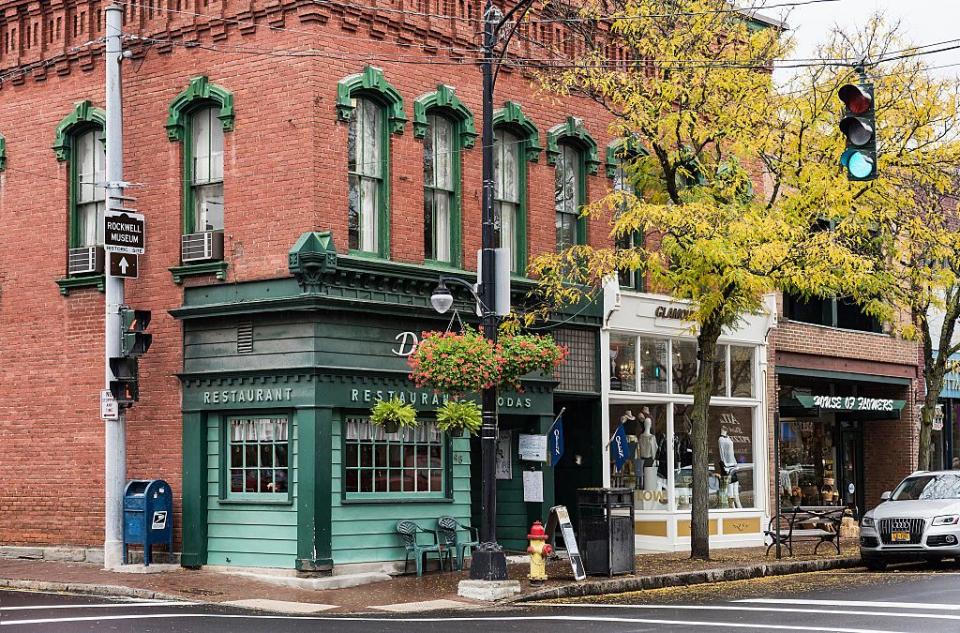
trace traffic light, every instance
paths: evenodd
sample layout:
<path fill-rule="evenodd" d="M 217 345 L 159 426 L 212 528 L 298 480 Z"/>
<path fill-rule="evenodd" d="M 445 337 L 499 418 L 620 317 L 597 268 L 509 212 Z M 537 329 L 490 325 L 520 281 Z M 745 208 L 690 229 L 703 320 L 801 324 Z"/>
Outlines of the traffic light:
<path fill-rule="evenodd" d="M 848 180 L 855 181 L 869 181 L 877 178 L 877 154 L 874 94 L 873 84 L 866 83 L 848 84 L 839 89 L 838 96 L 845 106 L 844 114 L 839 124 L 839 128 L 846 138 L 846 147 L 840 159 L 841 165 L 845 168 Z"/>
<path fill-rule="evenodd" d="M 120 407 L 128 407 L 139 400 L 138 371 L 138 360 L 133 357 L 113 357 L 109 359 L 110 368 L 114 378 L 110 383 L 110 392 Z"/>
<path fill-rule="evenodd" d="M 148 351 L 152 342 L 152 335 L 145 332 L 151 320 L 151 312 L 146 310 L 136 310 L 123 306 L 120 310 L 120 356 L 109 358 L 109 366 L 114 378 L 110 383 L 110 392 L 120 407 L 128 407 L 139 400 L 138 367 L 138 358 Z"/>
<path fill-rule="evenodd" d="M 152 342 L 152 335 L 145 333 L 151 319 L 151 312 L 147 310 L 136 310 L 123 307 L 120 312 L 121 322 L 121 352 L 122 356 L 138 357 L 147 352 Z"/>

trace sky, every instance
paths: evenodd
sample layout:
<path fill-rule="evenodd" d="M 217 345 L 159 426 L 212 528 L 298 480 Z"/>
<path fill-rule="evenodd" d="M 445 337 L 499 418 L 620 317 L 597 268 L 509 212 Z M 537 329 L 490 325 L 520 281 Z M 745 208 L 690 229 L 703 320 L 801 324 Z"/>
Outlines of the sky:
<path fill-rule="evenodd" d="M 826 39 L 831 28 L 836 25 L 846 30 L 853 30 L 875 12 L 882 12 L 892 21 L 899 20 L 906 38 L 912 45 L 927 44 L 956 39 L 952 44 L 960 45 L 960 0 L 840 0 L 786 8 L 770 8 L 760 11 L 768 16 L 786 20 L 796 42 L 795 58 L 807 58 L 815 56 L 816 47 Z M 960 72 L 960 49 L 926 56 L 930 65 L 959 64 L 953 67 L 941 69 L 934 71 L 947 76 L 957 76 Z M 779 84 L 789 77 L 790 71 L 781 69 L 774 74 Z M 780 4 L 785 0 L 765 0 L 765 5 Z"/>

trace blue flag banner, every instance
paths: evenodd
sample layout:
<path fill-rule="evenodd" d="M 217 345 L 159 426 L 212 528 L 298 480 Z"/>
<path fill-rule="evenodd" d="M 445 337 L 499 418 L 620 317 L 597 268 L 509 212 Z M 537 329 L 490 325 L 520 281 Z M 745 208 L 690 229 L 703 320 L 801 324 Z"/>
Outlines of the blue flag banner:
<path fill-rule="evenodd" d="M 628 458 L 628 442 L 624 424 L 621 423 L 612 437 L 610 445 L 612 458 L 614 459 L 616 470 L 621 471 Z"/>
<path fill-rule="evenodd" d="M 548 448 L 550 455 L 550 459 L 551 467 L 555 467 L 562 457 L 564 453 L 564 441 L 563 424 L 562 419 L 563 413 L 562 411 L 551 427 L 548 433 Z"/>

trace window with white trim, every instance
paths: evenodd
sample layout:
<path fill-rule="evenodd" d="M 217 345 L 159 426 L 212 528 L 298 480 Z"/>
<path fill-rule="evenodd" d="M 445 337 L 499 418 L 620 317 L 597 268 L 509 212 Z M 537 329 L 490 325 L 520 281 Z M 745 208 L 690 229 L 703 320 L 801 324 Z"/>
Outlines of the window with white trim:
<path fill-rule="evenodd" d="M 75 247 L 88 247 L 103 244 L 103 222 L 106 194 L 102 184 L 105 180 L 105 147 L 103 130 L 92 129 L 75 136 L 72 158 L 75 162 L 75 221 L 77 222 Z"/>
<path fill-rule="evenodd" d="M 456 202 L 456 174 L 455 161 L 459 159 L 454 137 L 455 125 L 452 121 L 442 116 L 431 114 L 427 118 L 428 125 L 423 142 L 424 198 L 424 238 L 425 258 L 448 263 L 452 262 L 451 235 L 452 230 L 451 223 Z"/>
<path fill-rule="evenodd" d="M 290 425 L 287 417 L 265 416 L 238 416 L 227 418 L 226 440 L 227 444 L 227 469 L 229 480 L 227 498 L 288 497 L 290 482 Z"/>
<path fill-rule="evenodd" d="M 515 274 L 523 274 L 522 251 L 518 242 L 523 236 L 518 230 L 519 215 L 521 211 L 520 172 L 520 138 L 504 129 L 496 129 L 494 133 L 494 162 L 495 182 L 494 201 L 496 217 L 498 218 L 498 237 L 500 246 L 510 250 L 511 272 Z"/>
<path fill-rule="evenodd" d="M 224 189 L 223 185 L 224 163 L 224 136 L 222 124 L 217 115 L 220 108 L 208 107 L 192 114 L 190 118 L 191 166 L 190 178 L 193 209 L 194 232 L 220 231 L 224 229 Z"/>

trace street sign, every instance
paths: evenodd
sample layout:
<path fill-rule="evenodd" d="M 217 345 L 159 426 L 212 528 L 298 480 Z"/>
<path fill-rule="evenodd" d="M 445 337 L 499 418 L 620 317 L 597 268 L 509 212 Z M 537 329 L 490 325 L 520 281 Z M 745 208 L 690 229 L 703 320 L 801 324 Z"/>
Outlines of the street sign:
<path fill-rule="evenodd" d="M 127 211 L 106 211 L 104 218 L 104 250 L 109 252 L 139 255 L 144 253 L 144 238 L 145 220 L 144 215 Z"/>
<path fill-rule="evenodd" d="M 109 252 L 109 263 L 111 276 L 135 279 L 138 278 L 138 262 L 139 256 L 116 252 Z"/>
<path fill-rule="evenodd" d="M 105 420 L 115 420 L 119 419 L 119 409 L 117 401 L 113 397 L 109 390 L 101 390 L 100 394 L 101 396 L 100 400 L 101 418 Z"/>

